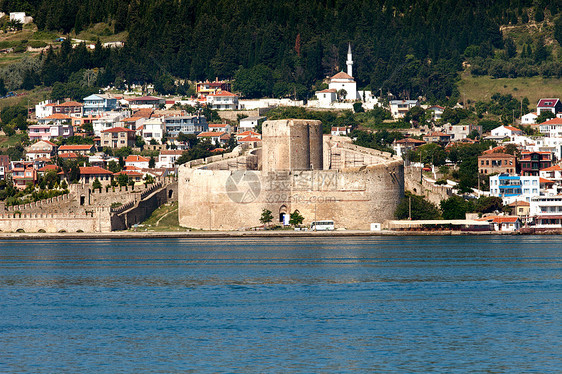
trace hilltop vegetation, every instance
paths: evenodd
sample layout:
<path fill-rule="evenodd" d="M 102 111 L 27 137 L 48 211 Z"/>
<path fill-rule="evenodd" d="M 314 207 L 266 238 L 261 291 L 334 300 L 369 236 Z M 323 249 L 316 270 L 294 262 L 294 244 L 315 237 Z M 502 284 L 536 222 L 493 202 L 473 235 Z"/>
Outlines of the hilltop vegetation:
<path fill-rule="evenodd" d="M 51 85 L 55 82 L 66 82 L 72 74 L 82 70 L 97 69 L 95 85 L 129 82 L 155 82 L 162 93 L 182 91 L 175 83 L 177 78 L 200 79 L 256 77 L 262 83 L 259 95 L 307 97 L 310 90 L 320 86 L 322 79 L 344 68 L 348 41 L 352 43 L 354 54 L 354 71 L 359 87 L 400 97 L 424 97 L 431 101 L 445 103 L 460 99 L 457 87 L 458 73 L 468 61 L 468 71 L 476 75 L 561 77 L 560 44 L 562 37 L 561 6 L 559 2 L 540 0 L 509 0 L 468 2 L 459 0 L 385 0 L 371 1 L 307 0 L 295 1 L 251 0 L 242 2 L 199 0 L 91 0 L 87 2 L 43 0 L 3 0 L 0 7 L 5 11 L 23 10 L 31 14 L 40 30 L 77 34 L 101 22 L 108 26 L 96 34 L 121 33 L 128 36 L 124 49 L 114 50 L 77 48 L 73 50 L 65 49 L 42 56 L 39 64 L 26 63 L 21 79 L 13 81 L 13 86 Z M 538 29 L 536 37 L 526 40 L 523 31 L 529 27 Z M 241 91 L 249 98 L 257 91 Z"/>

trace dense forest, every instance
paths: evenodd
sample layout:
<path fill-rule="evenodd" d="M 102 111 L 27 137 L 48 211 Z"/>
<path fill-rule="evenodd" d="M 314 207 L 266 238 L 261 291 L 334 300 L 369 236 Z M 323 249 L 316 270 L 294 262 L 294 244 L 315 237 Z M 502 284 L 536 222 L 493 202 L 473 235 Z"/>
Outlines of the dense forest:
<path fill-rule="evenodd" d="M 118 50 L 106 50 L 99 45 L 94 51 L 63 44 L 62 49 L 42 55 L 39 63 L 26 65 L 21 84 L 27 87 L 41 84 L 52 85 L 56 82 L 83 82 L 88 69 L 95 69 L 95 82 L 88 80 L 89 85 L 130 82 L 154 82 L 161 93 L 171 92 L 186 93 L 186 87 L 177 86 L 177 79 L 237 78 L 235 88 L 247 96 L 290 96 L 306 97 L 314 89 L 320 87 L 322 79 L 345 67 L 347 44 L 352 43 L 355 75 L 359 87 L 404 98 L 423 96 L 432 101 L 443 102 L 458 95 L 454 84 L 465 60 L 472 63 L 473 74 L 491 74 L 497 76 L 562 75 L 562 62 L 554 57 L 545 41 L 530 43 L 519 54 L 510 40 L 502 37 L 500 26 L 542 21 L 546 18 L 552 21 L 555 38 L 562 43 L 562 5 L 559 1 L 533 0 L 299 0 L 251 0 L 245 1 L 213 0 L 90 0 L 82 2 L 67 0 L 5 0 L 0 2 L 2 11 L 23 10 L 32 15 L 39 29 L 76 33 L 98 22 L 107 22 L 115 33 L 128 31 L 125 47 Z"/>

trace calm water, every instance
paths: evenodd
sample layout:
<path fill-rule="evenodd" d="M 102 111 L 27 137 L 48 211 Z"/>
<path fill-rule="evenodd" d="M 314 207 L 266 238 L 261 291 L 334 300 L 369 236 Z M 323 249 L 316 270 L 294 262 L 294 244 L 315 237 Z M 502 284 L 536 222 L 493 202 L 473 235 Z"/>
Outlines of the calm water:
<path fill-rule="evenodd" d="M 353 372 L 408 373 L 562 373 L 562 237 L 454 237 L 331 239 L 194 240 L 0 241 L 0 373 L 191 372 L 244 373 L 296 372 L 309 373 Z"/>

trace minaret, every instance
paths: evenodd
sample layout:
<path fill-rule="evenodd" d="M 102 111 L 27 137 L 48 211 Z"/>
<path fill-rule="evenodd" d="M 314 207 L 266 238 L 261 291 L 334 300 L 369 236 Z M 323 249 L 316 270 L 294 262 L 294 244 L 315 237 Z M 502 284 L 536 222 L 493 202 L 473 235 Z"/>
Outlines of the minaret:
<path fill-rule="evenodd" d="M 347 59 L 346 63 L 347 67 L 347 74 L 353 77 L 352 68 L 353 62 L 352 57 L 351 46 L 349 42 L 348 46 Z"/>

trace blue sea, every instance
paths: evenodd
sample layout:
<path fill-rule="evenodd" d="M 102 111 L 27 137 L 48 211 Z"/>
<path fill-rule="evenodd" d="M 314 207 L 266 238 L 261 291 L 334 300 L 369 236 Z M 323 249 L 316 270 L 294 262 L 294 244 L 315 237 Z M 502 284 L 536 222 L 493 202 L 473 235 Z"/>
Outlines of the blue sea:
<path fill-rule="evenodd" d="M 76 240 L 0 241 L 0 373 L 449 373 L 562 373 L 562 236 L 462 236 L 458 237 L 413 237 L 236 239 Z"/>

